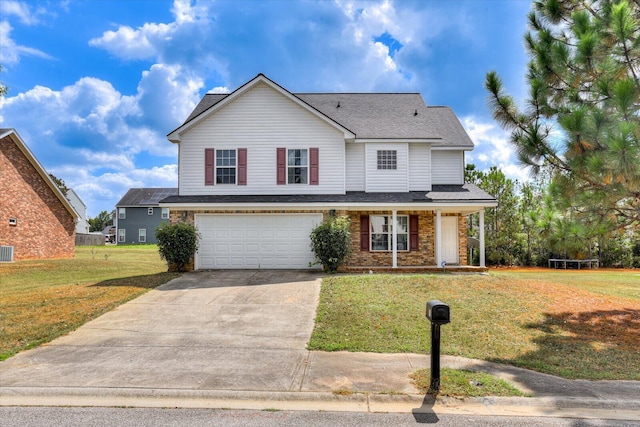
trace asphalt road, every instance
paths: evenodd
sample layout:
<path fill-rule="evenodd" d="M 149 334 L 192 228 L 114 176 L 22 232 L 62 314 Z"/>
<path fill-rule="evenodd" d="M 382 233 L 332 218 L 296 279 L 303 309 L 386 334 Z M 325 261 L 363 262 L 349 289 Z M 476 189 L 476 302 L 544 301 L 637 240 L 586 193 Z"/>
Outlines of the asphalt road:
<path fill-rule="evenodd" d="M 423 424 L 432 424 L 441 427 L 473 426 L 478 427 L 602 427 L 630 427 L 639 425 L 638 421 L 598 420 L 536 417 L 491 417 L 460 415 L 442 415 L 428 414 L 424 415 L 352 412 L 224 410 L 117 408 L 14 407 L 0 407 L 0 427 L 22 427 L 79 426 L 87 427 L 118 426 L 154 427 L 165 426 L 187 427 L 214 426 L 237 427 L 265 427 L 270 426 L 287 427 L 291 426 L 318 427 L 322 426 L 341 427 L 393 427 L 416 426 Z"/>

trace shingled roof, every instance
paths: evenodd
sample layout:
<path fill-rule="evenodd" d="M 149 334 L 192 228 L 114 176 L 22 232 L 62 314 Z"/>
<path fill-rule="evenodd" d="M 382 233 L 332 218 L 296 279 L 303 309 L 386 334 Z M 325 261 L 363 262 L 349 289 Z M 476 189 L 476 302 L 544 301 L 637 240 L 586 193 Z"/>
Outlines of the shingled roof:
<path fill-rule="evenodd" d="M 139 207 L 158 206 L 159 201 L 171 196 L 178 196 L 178 188 L 131 188 L 120 200 L 116 205 L 116 207 Z"/>
<path fill-rule="evenodd" d="M 293 95 L 304 103 L 355 134 L 357 139 L 382 139 L 399 140 L 428 139 L 434 147 L 456 147 L 464 149 L 473 149 L 473 143 L 450 107 L 440 106 L 427 106 L 419 93 L 293 93 Z M 182 126 L 204 113 L 232 94 L 206 94 L 185 121 Z"/>

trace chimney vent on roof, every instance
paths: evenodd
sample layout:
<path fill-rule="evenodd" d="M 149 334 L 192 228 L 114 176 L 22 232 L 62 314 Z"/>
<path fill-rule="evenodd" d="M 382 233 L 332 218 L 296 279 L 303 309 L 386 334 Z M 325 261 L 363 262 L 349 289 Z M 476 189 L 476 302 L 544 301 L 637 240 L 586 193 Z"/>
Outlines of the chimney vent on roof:
<path fill-rule="evenodd" d="M 415 109 L 414 114 L 414 116 L 417 116 L 418 114 L 417 109 Z"/>
<path fill-rule="evenodd" d="M 341 107 L 340 102 L 339 100 L 338 103 L 336 107 L 336 108 L 340 108 Z"/>

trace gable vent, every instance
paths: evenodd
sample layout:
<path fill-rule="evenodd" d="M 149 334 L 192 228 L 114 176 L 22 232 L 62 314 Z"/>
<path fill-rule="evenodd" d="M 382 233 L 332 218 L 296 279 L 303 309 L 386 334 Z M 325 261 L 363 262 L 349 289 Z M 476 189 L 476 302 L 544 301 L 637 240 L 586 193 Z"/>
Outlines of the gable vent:
<path fill-rule="evenodd" d="M 0 246 L 0 262 L 13 262 L 14 254 L 14 247 L 12 246 Z"/>

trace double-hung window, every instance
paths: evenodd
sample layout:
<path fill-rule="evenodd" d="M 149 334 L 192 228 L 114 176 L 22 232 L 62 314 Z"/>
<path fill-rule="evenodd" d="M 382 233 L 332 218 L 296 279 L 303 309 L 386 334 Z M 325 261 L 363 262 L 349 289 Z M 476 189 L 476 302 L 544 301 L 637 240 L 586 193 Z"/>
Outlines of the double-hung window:
<path fill-rule="evenodd" d="M 118 242 L 121 243 L 125 243 L 126 241 L 126 230 L 124 229 L 118 229 Z"/>
<path fill-rule="evenodd" d="M 126 208 L 118 208 L 118 219 L 126 219 Z"/>
<path fill-rule="evenodd" d="M 149 207 L 148 210 L 148 215 L 153 215 L 154 211 L 153 207 Z"/>
<path fill-rule="evenodd" d="M 140 243 L 145 243 L 146 241 L 146 229 L 139 229 L 139 235 L 138 239 Z"/>
<path fill-rule="evenodd" d="M 169 208 L 162 208 L 161 215 L 161 219 L 169 219 Z"/>
<path fill-rule="evenodd" d="M 287 157 L 287 168 L 288 184 L 307 184 L 308 180 L 309 162 L 307 149 L 289 149 Z"/>
<path fill-rule="evenodd" d="M 216 150 L 216 184 L 236 184 L 236 150 L 232 149 L 224 149 L 220 150 Z"/>
<path fill-rule="evenodd" d="M 370 245 L 371 251 L 393 251 L 393 217 L 385 215 L 370 215 Z M 397 251 L 409 251 L 408 242 L 409 229 L 408 224 L 408 216 L 404 215 L 398 215 L 397 218 L 396 230 L 397 244 Z"/>

